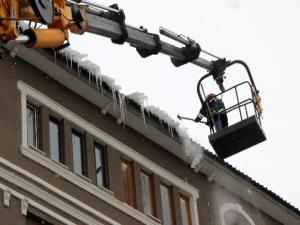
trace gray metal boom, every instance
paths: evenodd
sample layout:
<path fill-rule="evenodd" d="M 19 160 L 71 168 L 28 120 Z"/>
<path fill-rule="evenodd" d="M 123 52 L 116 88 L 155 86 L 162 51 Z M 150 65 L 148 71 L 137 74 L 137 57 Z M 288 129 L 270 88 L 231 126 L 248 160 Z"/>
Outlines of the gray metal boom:
<path fill-rule="evenodd" d="M 117 22 L 103 17 L 99 15 L 99 10 L 89 8 L 87 15 L 87 18 L 89 22 L 88 32 L 103 36 L 109 38 L 116 39 L 122 36 L 122 30 L 120 24 Z M 139 46 L 146 49 L 151 50 L 156 47 L 156 43 L 153 35 L 142 30 L 128 25 L 126 27 L 128 34 L 128 39 L 125 41 L 134 46 Z M 160 52 L 180 60 L 184 60 L 185 56 L 182 53 L 181 49 L 178 47 L 163 41 L 161 41 L 162 48 L 161 48 Z M 213 66 L 212 62 L 200 57 L 192 62 L 191 63 L 201 67 L 207 70 L 211 70 Z"/>

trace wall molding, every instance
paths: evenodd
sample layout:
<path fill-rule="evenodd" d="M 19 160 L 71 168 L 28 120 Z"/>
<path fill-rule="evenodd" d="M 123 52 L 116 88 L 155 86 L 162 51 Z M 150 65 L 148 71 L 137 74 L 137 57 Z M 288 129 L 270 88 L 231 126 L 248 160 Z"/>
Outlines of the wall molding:
<path fill-rule="evenodd" d="M 76 224 L 69 220 L 65 218 L 59 214 L 49 209 L 24 195 L 1 183 L 0 184 L 0 190 L 2 190 L 4 192 L 8 191 L 13 196 L 22 201 L 22 200 L 27 199 L 28 203 L 28 206 L 30 206 L 37 209 L 42 212 L 59 221 L 67 225 L 76 225 Z"/>
<path fill-rule="evenodd" d="M 135 161 L 141 164 L 145 168 L 151 171 L 177 187 L 189 195 L 190 199 L 193 219 L 193 225 L 199 225 L 198 219 L 197 200 L 199 197 L 199 190 L 165 169 L 159 166 L 131 148 L 88 122 L 40 92 L 31 87 L 22 81 L 18 81 L 17 86 L 21 93 L 22 123 L 22 132 L 22 145 L 20 148 L 23 155 L 46 167 L 61 176 L 65 179 L 82 188 L 97 197 L 116 207 L 132 217 L 146 224 L 152 224 L 155 222 L 142 213 L 129 206 L 124 208 L 124 204 L 115 198 L 101 190 L 94 185 L 77 178 L 72 172 L 52 163 L 51 160 L 41 154 L 30 149 L 27 144 L 27 139 L 26 135 L 27 131 L 26 116 L 26 104 L 27 98 L 37 101 L 61 116 L 66 118 L 74 124 L 94 136 L 104 141 L 118 151 Z"/>
<path fill-rule="evenodd" d="M 77 209 L 72 206 L 64 201 L 52 195 L 44 190 L 48 190 L 56 194 L 62 198 L 88 212 L 111 225 L 121 225 L 121 224 L 113 220 L 105 215 L 82 202 L 78 200 L 48 183 L 44 181 L 38 177 L 10 162 L 5 159 L 0 157 L 0 163 L 13 170 L 14 172 L 8 171 L 2 167 L 0 167 L 0 177 L 5 180 L 14 185 L 28 192 L 58 209 L 87 224 L 99 225 L 103 225 L 102 223 L 82 212 L 82 210 Z M 43 189 L 39 187 L 17 175 L 15 172 L 19 173 L 33 181 L 43 186 Z M 22 204 L 22 209 L 26 210 L 25 209 L 26 203 Z M 25 210 L 24 213 L 22 212 L 25 216 Z"/>

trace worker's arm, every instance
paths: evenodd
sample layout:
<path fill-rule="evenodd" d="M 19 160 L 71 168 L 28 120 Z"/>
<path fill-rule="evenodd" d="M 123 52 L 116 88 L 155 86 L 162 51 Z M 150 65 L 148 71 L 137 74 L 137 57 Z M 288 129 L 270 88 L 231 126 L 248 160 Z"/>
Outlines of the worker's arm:
<path fill-rule="evenodd" d="M 198 123 L 199 122 L 204 118 L 202 117 L 206 117 L 207 119 L 207 111 L 205 106 L 201 108 L 198 113 L 195 119 L 193 120 Z"/>

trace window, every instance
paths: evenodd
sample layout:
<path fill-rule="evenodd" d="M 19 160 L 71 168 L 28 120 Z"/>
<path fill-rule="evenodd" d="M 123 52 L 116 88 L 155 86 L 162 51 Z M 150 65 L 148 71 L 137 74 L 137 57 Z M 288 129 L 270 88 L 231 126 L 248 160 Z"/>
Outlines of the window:
<path fill-rule="evenodd" d="M 162 211 L 162 215 L 163 225 L 173 225 L 174 223 L 174 218 L 172 202 L 171 189 L 166 185 L 162 183 L 161 183 L 160 187 L 161 199 Z"/>
<path fill-rule="evenodd" d="M 53 225 L 53 224 L 48 222 L 41 218 L 35 215 L 28 212 L 26 218 L 26 225 Z"/>
<path fill-rule="evenodd" d="M 58 161 L 64 163 L 64 155 L 61 143 L 61 129 L 60 122 L 57 120 L 51 117 L 50 116 L 49 123 L 49 130 L 50 148 L 50 156 L 52 160 Z"/>
<path fill-rule="evenodd" d="M 123 196 L 123 201 L 127 203 L 129 205 L 135 208 L 136 207 L 135 200 L 134 178 L 133 175 L 133 167 L 131 163 L 127 161 L 122 159 L 121 162 L 121 189 Z"/>
<path fill-rule="evenodd" d="M 74 130 L 72 132 L 72 140 L 73 158 L 73 168 L 75 173 L 81 175 L 85 175 L 85 157 L 83 145 L 83 139 L 82 135 L 78 132 Z"/>
<path fill-rule="evenodd" d="M 105 152 L 105 148 L 104 146 L 99 144 L 95 144 L 95 151 L 96 175 L 96 181 L 98 186 L 107 187 L 107 183 L 106 168 Z"/>
<path fill-rule="evenodd" d="M 179 195 L 180 210 L 181 220 L 181 224 L 184 225 L 192 225 L 191 217 L 191 213 L 190 209 L 189 200 L 188 198 L 182 195 Z"/>
<path fill-rule="evenodd" d="M 145 214 L 149 214 L 153 216 L 155 216 L 154 202 L 153 189 L 153 177 L 144 172 L 141 172 L 141 180 L 142 192 L 143 200 L 142 198 L 143 204 L 143 209 Z"/>
<path fill-rule="evenodd" d="M 28 145 L 36 148 L 38 147 L 37 134 L 37 111 L 36 107 L 32 106 L 32 105 L 27 103 L 27 108 L 26 112 L 27 116 L 27 143 Z"/>

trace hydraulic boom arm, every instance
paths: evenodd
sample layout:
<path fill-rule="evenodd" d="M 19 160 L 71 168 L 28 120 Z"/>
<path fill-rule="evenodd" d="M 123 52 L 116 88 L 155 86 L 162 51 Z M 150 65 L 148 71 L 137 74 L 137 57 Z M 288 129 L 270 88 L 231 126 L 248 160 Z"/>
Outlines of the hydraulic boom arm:
<path fill-rule="evenodd" d="M 127 43 L 136 48 L 139 54 L 143 57 L 147 57 L 154 54 L 163 53 L 171 57 L 172 61 L 175 66 L 179 66 L 190 62 L 209 71 L 213 69 L 213 62 L 207 60 L 199 57 L 201 50 L 200 46 L 192 39 L 174 33 L 162 28 L 160 29 L 160 33 L 179 42 L 185 46 L 181 48 L 160 40 L 160 36 L 156 34 L 150 33 L 144 28 L 136 28 L 126 24 L 124 12 L 115 5 L 108 7 L 86 0 L 0 0 L 0 39 L 5 42 L 10 41 L 16 41 L 23 44 L 27 47 L 36 48 L 55 48 L 60 49 L 66 47 L 69 43 L 69 30 L 73 33 L 82 34 L 88 32 L 103 36 L 112 39 L 112 42 L 119 44 Z M 20 31 L 17 25 L 20 20 L 26 20 L 32 23 L 41 23 L 48 26 L 46 28 L 31 28 L 24 31 Z"/>

